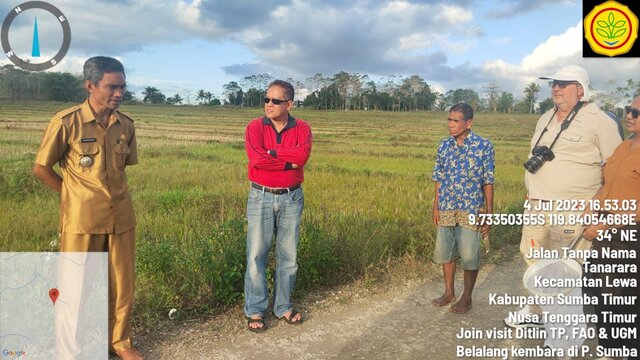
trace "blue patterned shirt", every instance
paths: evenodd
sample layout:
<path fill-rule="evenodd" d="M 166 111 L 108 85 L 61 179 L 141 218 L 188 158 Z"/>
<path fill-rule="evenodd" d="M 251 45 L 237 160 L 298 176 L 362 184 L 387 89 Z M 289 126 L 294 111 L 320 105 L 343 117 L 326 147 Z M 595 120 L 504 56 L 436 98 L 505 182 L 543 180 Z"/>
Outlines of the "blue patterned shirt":
<path fill-rule="evenodd" d="M 432 179 L 440 184 L 438 207 L 440 211 L 439 226 L 453 226 L 457 224 L 468 227 L 468 214 L 478 215 L 480 209 L 484 208 L 484 185 L 494 183 L 495 158 L 493 145 L 490 141 L 481 137 L 470 130 L 462 146 L 458 146 L 455 138 L 451 136 L 442 140 L 439 144 Z"/>

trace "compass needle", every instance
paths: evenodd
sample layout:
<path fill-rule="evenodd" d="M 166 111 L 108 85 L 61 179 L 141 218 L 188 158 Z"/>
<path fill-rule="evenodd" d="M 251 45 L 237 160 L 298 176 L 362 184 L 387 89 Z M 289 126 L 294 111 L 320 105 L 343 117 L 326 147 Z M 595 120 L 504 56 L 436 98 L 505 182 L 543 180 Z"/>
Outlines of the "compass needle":
<path fill-rule="evenodd" d="M 34 30 L 33 34 L 32 51 L 32 57 L 40 57 L 40 48 L 39 41 L 38 26 L 37 17 L 35 17 L 34 20 Z"/>

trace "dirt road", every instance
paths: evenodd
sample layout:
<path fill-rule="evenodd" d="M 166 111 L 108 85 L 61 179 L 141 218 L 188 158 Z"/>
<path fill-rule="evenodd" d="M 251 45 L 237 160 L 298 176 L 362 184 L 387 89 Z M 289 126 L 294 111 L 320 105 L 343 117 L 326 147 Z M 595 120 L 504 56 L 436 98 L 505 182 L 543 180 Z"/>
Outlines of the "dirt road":
<path fill-rule="evenodd" d="M 300 307 L 307 321 L 302 326 L 293 326 L 272 317 L 267 318 L 269 329 L 265 333 L 255 334 L 245 330 L 245 324 L 240 309 L 218 318 L 203 323 L 185 324 L 178 325 L 152 338 L 142 337 L 141 350 L 150 359 L 377 359 L 456 359 L 456 345 L 498 347 L 529 347 L 542 346 L 543 340 L 458 340 L 455 335 L 462 329 L 487 329 L 504 327 L 502 320 L 513 306 L 488 305 L 488 298 L 491 292 L 524 293 L 521 282 L 525 267 L 521 259 L 515 258 L 497 265 L 487 264 L 481 269 L 474 294 L 473 308 L 466 315 L 457 315 L 449 312 L 447 307 L 438 308 L 431 305 L 430 300 L 440 295 L 442 288 L 441 278 L 437 276 L 425 282 L 408 284 L 382 294 L 366 295 L 348 289 L 343 292 L 330 294 L 318 299 L 311 299 Z M 461 289 L 461 279 L 456 279 L 457 289 Z"/>

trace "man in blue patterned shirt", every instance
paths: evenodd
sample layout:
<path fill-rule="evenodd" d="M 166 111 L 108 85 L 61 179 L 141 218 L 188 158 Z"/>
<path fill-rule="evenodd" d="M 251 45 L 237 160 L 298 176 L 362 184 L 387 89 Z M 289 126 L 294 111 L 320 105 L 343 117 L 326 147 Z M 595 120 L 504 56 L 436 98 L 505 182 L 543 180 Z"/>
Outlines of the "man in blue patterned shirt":
<path fill-rule="evenodd" d="M 473 120 L 473 108 L 464 102 L 451 107 L 448 117 L 448 129 L 451 136 L 442 140 L 439 145 L 432 178 L 435 182 L 433 213 L 433 220 L 437 228 L 437 236 L 433 259 L 435 263 L 442 264 L 445 287 L 445 293 L 431 303 L 436 306 L 444 306 L 455 301 L 454 277 L 456 268 L 455 255 L 459 254 L 464 272 L 464 289 L 460 298 L 450 308 L 451 312 L 462 314 L 468 312 L 472 304 L 472 293 L 477 277 L 479 266 L 481 235 L 489 233 L 489 225 L 470 224 L 469 217 L 473 216 L 477 219 L 479 213 L 493 214 L 494 150 L 492 143 L 471 131 Z"/>

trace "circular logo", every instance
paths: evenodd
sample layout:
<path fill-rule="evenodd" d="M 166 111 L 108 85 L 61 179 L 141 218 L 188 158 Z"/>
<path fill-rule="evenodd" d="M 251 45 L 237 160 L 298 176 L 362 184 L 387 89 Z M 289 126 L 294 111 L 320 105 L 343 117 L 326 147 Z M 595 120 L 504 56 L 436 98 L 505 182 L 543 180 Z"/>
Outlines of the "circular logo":
<path fill-rule="evenodd" d="M 11 10 L 4 20 L 1 30 L 1 42 L 2 48 L 7 58 L 20 68 L 31 71 L 40 71 L 48 69 L 54 66 L 61 61 L 66 54 L 70 46 L 71 38 L 71 32 L 69 23 L 63 13 L 57 8 L 51 4 L 41 1 L 29 1 L 19 5 Z M 63 33 L 63 39 L 62 44 L 56 55 L 52 58 L 42 63 L 32 63 L 22 59 L 14 53 L 9 43 L 9 30 L 14 19 L 24 11 L 30 9 L 39 9 L 44 10 L 54 15 L 61 25 Z M 34 46 L 37 40 L 37 22 L 34 29 Z"/>
<path fill-rule="evenodd" d="M 611 57 L 629 52 L 638 36 L 638 19 L 634 13 L 628 7 L 617 2 L 610 0 L 594 7 L 584 20 L 584 29 L 585 37 L 591 48 L 595 53 Z"/>
<path fill-rule="evenodd" d="M 93 159 L 89 156 L 84 155 L 80 160 L 80 165 L 84 167 L 88 167 L 92 165 L 93 165 Z"/>

